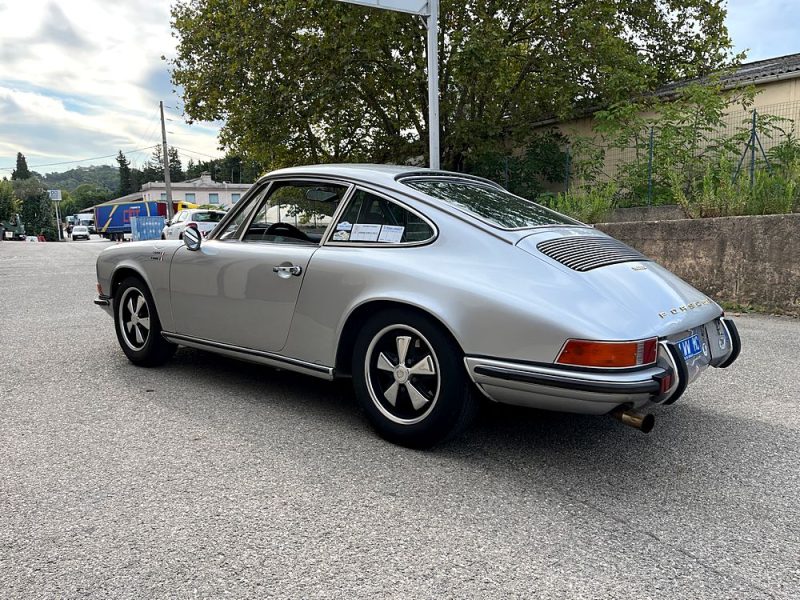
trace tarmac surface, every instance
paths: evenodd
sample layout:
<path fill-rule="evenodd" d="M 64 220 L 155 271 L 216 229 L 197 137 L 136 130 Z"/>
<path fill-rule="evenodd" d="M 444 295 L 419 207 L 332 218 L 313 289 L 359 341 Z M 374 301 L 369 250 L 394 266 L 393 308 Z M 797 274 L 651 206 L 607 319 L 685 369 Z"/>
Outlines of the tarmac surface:
<path fill-rule="evenodd" d="M 0 598 L 148 597 L 459 598 L 799 598 L 800 588 L 800 320 L 746 315 L 737 318 L 744 346 L 740 361 L 727 371 L 709 370 L 675 406 L 656 409 L 656 429 L 647 436 L 607 418 L 550 413 L 499 406 L 486 407 L 477 425 L 461 438 L 426 453 L 395 447 L 376 437 L 358 412 L 346 382 L 333 384 L 184 348 L 162 369 L 140 369 L 130 364 L 118 347 L 111 319 L 95 305 L 94 258 L 109 242 L 38 243 L 0 242 Z"/>

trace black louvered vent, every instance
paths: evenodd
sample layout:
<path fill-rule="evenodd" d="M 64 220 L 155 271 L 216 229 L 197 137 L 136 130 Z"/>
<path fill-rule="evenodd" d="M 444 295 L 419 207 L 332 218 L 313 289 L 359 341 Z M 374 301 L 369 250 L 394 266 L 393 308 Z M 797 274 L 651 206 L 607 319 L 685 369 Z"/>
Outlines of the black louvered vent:
<path fill-rule="evenodd" d="M 562 237 L 541 242 L 536 246 L 540 252 L 574 270 L 581 272 L 585 272 L 601 267 L 631 261 L 649 261 L 646 257 L 632 248 L 613 238 L 597 236 L 577 236 L 575 237 Z"/>

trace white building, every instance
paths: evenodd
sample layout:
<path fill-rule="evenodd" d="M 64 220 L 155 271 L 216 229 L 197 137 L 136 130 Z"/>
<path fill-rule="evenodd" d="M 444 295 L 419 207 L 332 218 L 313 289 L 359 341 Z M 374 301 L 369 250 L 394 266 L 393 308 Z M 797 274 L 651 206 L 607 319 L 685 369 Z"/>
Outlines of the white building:
<path fill-rule="evenodd" d="M 189 202 L 200 205 L 215 204 L 228 208 L 236 203 L 253 184 L 215 182 L 207 172 L 203 172 L 200 177 L 180 182 L 171 183 L 172 198 L 173 202 Z M 134 194 L 146 201 L 166 201 L 166 186 L 164 182 L 150 182 L 143 185 L 140 192 Z"/>

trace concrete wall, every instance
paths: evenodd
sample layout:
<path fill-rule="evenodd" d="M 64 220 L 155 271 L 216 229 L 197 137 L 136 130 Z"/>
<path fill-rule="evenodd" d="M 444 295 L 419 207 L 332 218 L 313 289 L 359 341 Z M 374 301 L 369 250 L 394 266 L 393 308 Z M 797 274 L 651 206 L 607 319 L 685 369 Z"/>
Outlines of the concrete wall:
<path fill-rule="evenodd" d="M 607 218 L 607 222 L 611 223 L 645 221 L 656 221 L 685 219 L 686 215 L 681 207 L 676 205 L 662 205 L 658 206 L 648 206 L 624 208 L 615 208 Z"/>
<path fill-rule="evenodd" d="M 597 228 L 641 251 L 717 301 L 755 307 L 772 311 L 800 316 L 800 214 L 762 216 L 598 224 Z"/>

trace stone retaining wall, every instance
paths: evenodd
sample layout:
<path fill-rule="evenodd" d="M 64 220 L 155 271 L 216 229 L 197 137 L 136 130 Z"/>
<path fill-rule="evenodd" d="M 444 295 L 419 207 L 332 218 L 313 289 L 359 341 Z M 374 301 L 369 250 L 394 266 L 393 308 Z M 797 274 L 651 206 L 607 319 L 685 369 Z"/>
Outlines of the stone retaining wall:
<path fill-rule="evenodd" d="M 726 302 L 800 316 L 800 214 L 753 216 L 683 220 L 612 223 L 598 224 L 597 228 L 641 251 L 717 301 Z"/>

